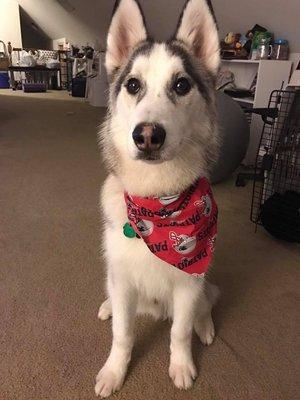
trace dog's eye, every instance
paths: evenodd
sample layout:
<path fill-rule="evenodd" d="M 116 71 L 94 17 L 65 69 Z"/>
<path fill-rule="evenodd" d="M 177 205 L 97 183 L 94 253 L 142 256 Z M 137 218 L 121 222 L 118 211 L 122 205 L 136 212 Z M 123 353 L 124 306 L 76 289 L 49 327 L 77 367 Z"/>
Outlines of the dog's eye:
<path fill-rule="evenodd" d="M 175 83 L 173 87 L 174 91 L 180 96 L 183 96 L 187 94 L 191 89 L 191 85 L 188 79 L 181 77 L 183 78 L 179 78 Z"/>
<path fill-rule="evenodd" d="M 141 84 L 139 80 L 135 78 L 130 78 L 132 79 L 129 79 L 126 85 L 127 90 L 130 94 L 134 95 L 138 93 L 141 87 Z"/>

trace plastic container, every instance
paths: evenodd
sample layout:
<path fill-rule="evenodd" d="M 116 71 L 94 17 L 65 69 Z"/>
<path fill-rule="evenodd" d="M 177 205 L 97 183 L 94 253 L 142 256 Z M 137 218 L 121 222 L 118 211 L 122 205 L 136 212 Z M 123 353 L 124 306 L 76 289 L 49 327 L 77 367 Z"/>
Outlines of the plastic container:
<path fill-rule="evenodd" d="M 287 60 L 289 57 L 289 48 L 288 41 L 284 39 L 280 38 L 274 41 L 271 57 L 274 60 Z"/>
<path fill-rule="evenodd" d="M 266 60 L 269 58 L 272 51 L 272 47 L 270 44 L 271 38 L 267 38 L 261 38 L 258 45 L 256 57 L 257 60 Z"/>

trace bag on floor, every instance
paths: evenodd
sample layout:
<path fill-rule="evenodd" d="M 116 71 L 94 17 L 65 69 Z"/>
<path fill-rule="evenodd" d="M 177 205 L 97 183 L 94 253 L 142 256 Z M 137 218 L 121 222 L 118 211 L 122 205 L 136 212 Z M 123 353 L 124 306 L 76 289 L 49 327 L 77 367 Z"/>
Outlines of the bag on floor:
<path fill-rule="evenodd" d="M 300 243 L 300 193 L 293 191 L 288 191 L 283 194 L 276 193 L 266 200 L 264 204 L 262 205 L 260 217 L 262 224 L 267 231 L 276 238 L 291 242 Z"/>

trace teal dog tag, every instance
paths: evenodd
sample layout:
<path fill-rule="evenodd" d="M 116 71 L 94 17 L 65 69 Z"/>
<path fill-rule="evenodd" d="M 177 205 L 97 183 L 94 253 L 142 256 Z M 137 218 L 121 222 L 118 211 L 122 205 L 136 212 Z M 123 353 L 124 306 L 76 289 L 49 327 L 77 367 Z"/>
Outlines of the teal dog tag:
<path fill-rule="evenodd" d="M 126 237 L 131 238 L 135 238 L 137 237 L 136 233 L 132 227 L 129 222 L 128 222 L 124 224 L 123 228 L 123 232 Z"/>

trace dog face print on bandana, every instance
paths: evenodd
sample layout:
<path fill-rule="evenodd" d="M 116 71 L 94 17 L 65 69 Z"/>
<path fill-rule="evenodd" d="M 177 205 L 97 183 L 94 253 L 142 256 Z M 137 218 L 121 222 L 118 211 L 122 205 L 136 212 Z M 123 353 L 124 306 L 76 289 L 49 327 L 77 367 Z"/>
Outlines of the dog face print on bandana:
<path fill-rule="evenodd" d="M 125 192 L 124 196 L 127 208 L 127 213 L 130 224 L 137 236 L 143 240 L 153 254 L 169 264 L 189 274 L 198 275 L 202 274 L 206 272 L 211 262 L 217 233 L 217 219 L 218 211 L 209 182 L 205 177 L 198 179 L 196 183 L 191 186 L 180 195 L 168 196 L 157 198 L 131 196 Z"/>

